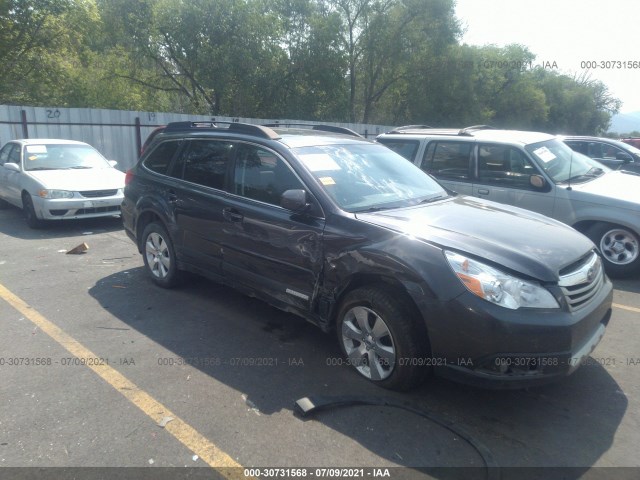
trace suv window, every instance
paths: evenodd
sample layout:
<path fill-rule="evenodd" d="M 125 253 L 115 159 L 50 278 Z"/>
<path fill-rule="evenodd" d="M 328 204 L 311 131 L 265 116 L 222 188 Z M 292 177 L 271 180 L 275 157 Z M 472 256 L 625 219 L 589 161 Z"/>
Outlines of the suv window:
<path fill-rule="evenodd" d="M 473 143 L 469 142 L 433 142 L 429 144 L 422 161 L 421 168 L 425 171 L 438 177 L 457 179 L 469 179 L 469 165 Z"/>
<path fill-rule="evenodd" d="M 502 145 L 491 145 L 481 144 L 478 148 L 478 177 L 481 182 L 491 184 L 502 185 L 510 187 L 525 188 L 532 188 L 529 180 L 531 174 L 535 173 L 535 169 L 529 160 L 519 151 L 511 147 Z"/>
<path fill-rule="evenodd" d="M 251 145 L 242 145 L 239 150 L 235 165 L 234 174 L 233 192 L 244 197 L 276 205 L 280 205 L 281 194 L 285 191 L 291 189 L 304 189 L 304 187 L 287 164 L 270 150 Z"/>
<path fill-rule="evenodd" d="M 180 141 L 167 141 L 161 143 L 158 147 L 153 150 L 149 156 L 144 160 L 143 165 L 148 169 L 154 172 L 164 175 L 168 174 L 168 169 L 172 159 L 175 155 L 180 144 Z"/>
<path fill-rule="evenodd" d="M 225 185 L 225 180 L 227 168 L 231 155 L 233 144 L 227 141 L 211 140 L 191 140 L 188 144 L 180 160 L 183 171 L 182 176 L 185 181 L 212 188 L 223 190 Z M 178 171 L 176 176 L 180 176 Z"/>
<path fill-rule="evenodd" d="M 381 140 L 380 143 L 381 143 L 410 161 L 413 161 L 415 157 L 420 144 L 420 142 L 416 140 Z"/>

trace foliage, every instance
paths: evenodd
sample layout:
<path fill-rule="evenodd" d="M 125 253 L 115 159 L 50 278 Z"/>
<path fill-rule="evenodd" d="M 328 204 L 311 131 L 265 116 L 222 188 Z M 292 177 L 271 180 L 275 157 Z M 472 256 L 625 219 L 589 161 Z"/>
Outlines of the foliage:
<path fill-rule="evenodd" d="M 459 44 L 461 29 L 454 10 L 454 0 L 0 0 L 0 103 L 183 112 L 216 115 L 394 124 L 416 123 L 456 127 L 484 123 L 507 128 L 533 129 L 557 133 L 601 134 L 607 130 L 611 117 L 621 105 L 602 82 L 588 78 L 563 75 L 545 65 L 535 66 L 535 55 L 522 45 L 476 47 Z"/>

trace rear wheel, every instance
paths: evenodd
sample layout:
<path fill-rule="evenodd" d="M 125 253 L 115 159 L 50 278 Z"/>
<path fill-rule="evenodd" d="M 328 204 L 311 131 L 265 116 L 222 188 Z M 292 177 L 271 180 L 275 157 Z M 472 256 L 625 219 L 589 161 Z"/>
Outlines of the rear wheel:
<path fill-rule="evenodd" d="M 33 201 L 30 195 L 25 192 L 22 196 L 23 210 L 23 214 L 26 222 L 29 227 L 34 229 L 38 229 L 44 227 L 44 221 L 38 218 L 34 206 Z"/>
<path fill-rule="evenodd" d="M 632 231 L 625 227 L 612 224 L 601 223 L 595 225 L 587 231 L 587 235 L 598 247 L 605 261 L 605 268 L 608 274 L 613 277 L 624 277 L 632 275 L 640 270 L 640 241 L 637 235 Z"/>
<path fill-rule="evenodd" d="M 406 305 L 385 290 L 374 287 L 356 289 L 348 294 L 342 303 L 337 319 L 337 333 L 340 346 L 349 364 L 364 377 L 382 387 L 395 390 L 406 390 L 414 387 L 421 383 L 428 371 L 426 359 L 428 339 L 418 324 L 418 320 Z"/>
<path fill-rule="evenodd" d="M 173 245 L 168 233 L 163 226 L 157 223 L 151 223 L 145 227 L 142 235 L 143 245 L 143 257 L 147 272 L 153 282 L 164 288 L 170 288 L 176 286 L 179 282 L 180 273 L 177 267 L 176 257 Z"/>

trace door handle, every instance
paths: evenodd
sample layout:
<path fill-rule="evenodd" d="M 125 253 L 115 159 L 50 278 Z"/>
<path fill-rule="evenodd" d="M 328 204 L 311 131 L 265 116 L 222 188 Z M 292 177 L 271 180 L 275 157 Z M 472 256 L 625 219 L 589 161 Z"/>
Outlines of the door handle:
<path fill-rule="evenodd" d="M 487 189 L 479 189 L 478 192 L 479 194 L 484 195 L 489 195 L 490 191 Z"/>
<path fill-rule="evenodd" d="M 233 222 L 239 222 L 243 220 L 243 216 L 240 212 L 233 208 L 224 208 L 223 211 L 223 217 L 227 220 Z"/>
<path fill-rule="evenodd" d="M 178 197 L 174 190 L 169 190 L 167 193 L 167 199 L 169 203 L 177 203 L 178 201 Z"/>

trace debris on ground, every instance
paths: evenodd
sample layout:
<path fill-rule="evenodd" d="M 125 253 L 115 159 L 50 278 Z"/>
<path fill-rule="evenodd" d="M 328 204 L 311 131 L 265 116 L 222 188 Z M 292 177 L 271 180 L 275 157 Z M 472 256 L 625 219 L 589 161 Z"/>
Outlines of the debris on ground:
<path fill-rule="evenodd" d="M 164 428 L 169 422 L 174 420 L 174 418 L 169 416 L 166 416 L 162 418 L 162 419 L 157 425 L 162 428 Z"/>
<path fill-rule="evenodd" d="M 65 253 L 67 254 L 82 254 L 86 252 L 89 248 L 88 244 L 83 242 L 82 244 L 78 245 L 70 250 Z"/>

